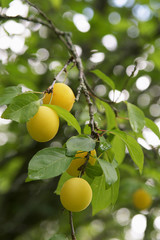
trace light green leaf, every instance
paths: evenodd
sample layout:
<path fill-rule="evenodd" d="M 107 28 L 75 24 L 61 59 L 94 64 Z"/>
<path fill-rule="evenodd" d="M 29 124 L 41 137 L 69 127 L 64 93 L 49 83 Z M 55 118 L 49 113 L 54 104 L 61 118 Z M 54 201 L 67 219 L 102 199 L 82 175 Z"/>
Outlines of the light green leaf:
<path fill-rule="evenodd" d="M 101 167 L 105 177 L 106 183 L 110 185 L 111 184 L 112 184 L 117 181 L 117 173 L 115 169 L 112 164 L 102 159 L 98 158 L 97 158 L 99 163 Z"/>
<path fill-rule="evenodd" d="M 129 119 L 130 124 L 134 132 L 135 131 L 137 133 L 141 132 L 141 131 L 143 128 L 145 124 L 145 117 L 143 111 L 141 110 L 136 106 L 130 103 L 127 103 L 127 104 Z"/>
<path fill-rule="evenodd" d="M 117 201 L 119 192 L 120 178 L 119 170 L 117 168 L 116 170 L 118 178 L 116 182 L 115 183 L 111 185 L 111 204 L 114 205 L 115 205 L 116 201 Z"/>
<path fill-rule="evenodd" d="M 55 194 L 59 195 L 62 187 L 65 182 L 71 178 L 73 177 L 71 176 L 66 172 L 64 172 L 61 176 L 58 183 L 57 187 L 54 193 L 57 193 Z"/>
<path fill-rule="evenodd" d="M 86 124 L 83 130 L 83 133 L 87 135 L 91 135 L 91 127 L 87 124 Z"/>
<path fill-rule="evenodd" d="M 113 135 L 119 136 L 126 145 L 130 154 L 131 157 L 136 165 L 138 166 L 140 172 L 141 174 L 143 169 L 144 157 L 143 152 L 140 146 L 134 138 L 126 134 L 126 133 L 119 130 L 111 130 L 110 133 L 115 134 Z"/>
<path fill-rule="evenodd" d="M 66 121 L 67 121 L 68 125 L 69 125 L 75 128 L 80 135 L 81 133 L 81 129 L 79 124 L 75 117 L 69 112 L 65 109 L 55 105 L 47 104 L 45 104 L 43 105 L 51 108 L 56 111 L 58 115 Z"/>
<path fill-rule="evenodd" d="M 86 135 L 81 135 L 77 136 L 74 136 L 69 139 L 66 143 L 67 150 L 67 154 L 72 155 L 72 156 L 76 154 L 77 151 L 86 151 L 88 152 L 94 149 L 95 149 L 95 144 L 96 144 L 95 140 L 94 140 L 90 137 Z"/>
<path fill-rule="evenodd" d="M 112 142 L 112 146 L 111 150 L 114 152 L 114 156 L 119 165 L 123 162 L 125 155 L 125 145 L 124 143 L 119 136 L 115 136 Z"/>
<path fill-rule="evenodd" d="M 107 120 L 107 128 L 108 130 L 112 129 L 116 127 L 116 117 L 114 112 L 110 106 L 110 105 L 106 103 L 101 101 L 102 105 L 104 106 Z"/>
<path fill-rule="evenodd" d="M 69 240 L 68 237 L 64 236 L 66 235 L 60 234 L 55 234 L 54 236 L 49 239 L 50 240 Z"/>
<path fill-rule="evenodd" d="M 151 129 L 158 137 L 159 139 L 160 137 L 160 132 L 158 126 L 151 120 L 147 118 L 145 118 L 145 125 L 146 127 Z"/>
<path fill-rule="evenodd" d="M 54 177 L 59 175 L 63 173 L 68 168 L 70 164 L 73 159 L 72 157 L 69 157 L 65 155 L 65 149 L 61 148 L 45 148 L 36 153 L 30 161 L 29 163 L 28 172 L 28 177 L 33 180 L 46 179 Z"/>
<path fill-rule="evenodd" d="M 98 165 L 95 164 L 94 166 L 89 163 L 88 163 L 85 169 L 86 174 L 91 178 L 94 178 L 96 176 L 101 176 L 103 173 L 101 167 L 97 164 Z"/>
<path fill-rule="evenodd" d="M 40 105 L 40 101 L 36 95 L 31 93 L 25 93 L 18 96 L 16 96 L 8 107 L 4 112 L 2 115 L 2 118 L 9 119 L 13 120 L 20 123 L 24 123 L 26 122 L 36 114 Z"/>
<path fill-rule="evenodd" d="M 4 89 L 4 91 L 0 96 L 0 105 L 9 104 L 11 103 L 9 102 L 11 102 L 13 98 L 22 93 L 22 90 L 20 86 L 11 86 L 13 87 L 8 87 Z"/>
<path fill-rule="evenodd" d="M 97 70 L 90 71 L 93 73 L 102 80 L 109 86 L 114 90 L 115 89 L 115 85 L 113 81 L 114 80 L 112 80 L 106 75 L 102 72 L 100 70 L 96 69 Z"/>
<path fill-rule="evenodd" d="M 111 188 L 110 188 L 106 190 L 105 187 L 105 179 L 104 175 L 103 175 L 99 177 L 95 177 L 95 178 L 92 183 L 91 186 L 93 192 L 92 205 L 92 214 L 94 215 L 103 209 L 107 207 L 111 204 Z"/>

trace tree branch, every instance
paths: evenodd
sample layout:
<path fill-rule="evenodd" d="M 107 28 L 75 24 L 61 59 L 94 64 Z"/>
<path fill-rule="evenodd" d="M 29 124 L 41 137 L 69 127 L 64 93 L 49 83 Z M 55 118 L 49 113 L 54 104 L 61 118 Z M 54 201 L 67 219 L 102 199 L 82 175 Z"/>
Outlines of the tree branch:
<path fill-rule="evenodd" d="M 76 240 L 75 232 L 74 228 L 73 219 L 72 213 L 73 212 L 69 211 L 69 219 L 71 230 L 71 234 L 72 240 Z"/>
<path fill-rule="evenodd" d="M 85 83 L 85 76 L 81 59 L 78 55 L 76 51 L 76 49 L 72 41 L 71 37 L 71 33 L 66 32 L 61 30 L 57 28 L 44 12 L 40 9 L 34 4 L 27 0 L 22 0 L 25 2 L 30 6 L 35 8 L 39 14 L 39 15 L 45 19 L 45 21 L 40 20 L 42 19 L 30 18 L 26 18 L 19 16 L 14 17 L 10 17 L 5 15 L 0 15 L 0 20 L 6 20 L 13 19 L 30 21 L 35 23 L 39 23 L 47 27 L 52 30 L 63 43 L 67 48 L 71 55 L 72 56 L 74 57 L 76 66 L 79 71 L 79 80 L 80 84 L 78 88 L 78 96 L 79 98 L 82 91 L 83 91 L 84 94 L 89 108 L 89 112 L 91 129 L 91 137 L 93 138 L 97 138 L 97 135 L 95 131 L 94 114 L 93 108 L 93 104 L 90 97 L 90 94 Z"/>
<path fill-rule="evenodd" d="M 95 132 L 95 126 L 94 115 L 93 104 L 90 97 L 90 94 L 85 83 L 85 76 L 83 67 L 81 59 L 78 55 L 75 47 L 72 41 L 70 33 L 62 31 L 55 26 L 54 24 L 48 17 L 45 13 L 34 4 L 32 3 L 28 0 L 22 0 L 30 6 L 35 8 L 39 14 L 45 21 L 35 18 L 25 18 L 20 16 L 12 17 L 1 15 L 0 18 L 1 21 L 4 21 L 12 19 L 17 20 L 23 20 L 41 24 L 47 27 L 52 30 L 63 43 L 65 45 L 72 57 L 72 61 L 74 57 L 76 67 L 79 71 L 79 81 L 80 83 L 78 88 L 78 92 L 79 98 L 81 93 L 83 91 L 84 94 L 89 108 L 89 112 L 91 129 L 91 136 L 94 140 L 98 138 L 98 133 Z M 72 212 L 69 212 L 69 217 L 70 221 L 71 231 L 72 240 L 76 240 L 76 239 L 73 222 Z M 66 66 L 62 69 L 63 71 L 66 67 Z M 52 84 L 53 86 L 54 82 L 54 80 Z"/>

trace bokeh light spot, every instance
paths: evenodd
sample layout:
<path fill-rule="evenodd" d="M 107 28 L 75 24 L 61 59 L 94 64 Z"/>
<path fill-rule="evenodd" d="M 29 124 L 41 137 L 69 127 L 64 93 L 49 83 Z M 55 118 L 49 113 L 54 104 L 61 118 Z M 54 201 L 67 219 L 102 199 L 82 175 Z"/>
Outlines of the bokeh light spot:
<path fill-rule="evenodd" d="M 136 82 L 136 86 L 138 90 L 143 91 L 147 89 L 150 85 L 151 81 L 151 77 L 147 75 L 143 76 L 142 76 L 138 78 Z"/>
<path fill-rule="evenodd" d="M 117 44 L 117 40 L 115 36 L 111 34 L 109 34 L 105 35 L 102 39 L 102 43 L 107 50 L 111 51 L 115 51 L 117 47 L 118 43 Z"/>
<path fill-rule="evenodd" d="M 90 29 L 90 25 L 87 20 L 86 16 L 85 16 L 82 14 L 75 14 L 73 17 L 73 21 L 75 25 L 79 31 L 84 33 L 89 31 Z"/>

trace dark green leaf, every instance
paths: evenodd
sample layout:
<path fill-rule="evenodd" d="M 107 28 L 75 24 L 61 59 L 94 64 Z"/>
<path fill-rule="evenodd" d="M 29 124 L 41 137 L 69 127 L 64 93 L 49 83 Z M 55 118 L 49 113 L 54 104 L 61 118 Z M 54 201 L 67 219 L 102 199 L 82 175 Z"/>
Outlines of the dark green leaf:
<path fill-rule="evenodd" d="M 66 235 L 60 234 L 55 234 L 54 236 L 49 239 L 50 240 L 69 240 L 68 237 L 64 236 Z"/>
<path fill-rule="evenodd" d="M 112 129 L 116 127 L 116 119 L 115 114 L 113 110 L 110 106 L 110 105 L 104 102 L 102 102 L 103 107 L 104 105 L 107 121 L 107 128 L 108 130 Z"/>
<path fill-rule="evenodd" d="M 127 103 L 127 104 L 129 119 L 130 124 L 134 132 L 135 131 L 137 133 L 141 132 L 141 131 L 143 128 L 145 124 L 145 117 L 143 112 L 136 106 L 130 103 Z"/>
<path fill-rule="evenodd" d="M 110 185 L 111 184 L 112 184 L 117 181 L 117 173 L 115 169 L 112 164 L 102 159 L 98 158 L 98 161 L 101 167 L 105 177 L 106 183 Z"/>
<path fill-rule="evenodd" d="M 20 86 L 16 86 L 11 87 L 8 87 L 4 89 L 4 91 L 0 96 L 0 105 L 9 104 L 11 103 L 9 102 L 11 102 L 13 98 L 22 93 L 22 90 Z"/>
<path fill-rule="evenodd" d="M 101 176 L 103 172 L 102 171 L 101 167 L 97 165 L 92 166 L 92 165 L 88 163 L 86 168 L 85 169 L 86 174 L 91 178 L 94 178 L 96 176 Z"/>
<path fill-rule="evenodd" d="M 72 157 L 67 157 L 65 154 L 65 149 L 61 148 L 45 148 L 36 153 L 30 161 L 29 163 L 28 172 L 28 177 L 33 180 L 46 179 L 54 177 L 59 175 L 63 173 L 69 167 L 70 163 L 73 159 Z"/>
<path fill-rule="evenodd" d="M 55 110 L 59 116 L 65 120 L 66 122 L 67 120 L 68 125 L 74 127 L 80 135 L 81 133 L 81 129 L 79 124 L 75 117 L 69 112 L 65 109 L 55 105 L 47 104 L 45 104 L 43 105 L 51 108 Z"/>
<path fill-rule="evenodd" d="M 115 85 L 113 81 L 107 76 L 102 72 L 100 70 L 96 69 L 97 70 L 90 71 L 93 73 L 102 80 L 105 82 L 103 83 L 105 83 L 109 86 L 114 90 L 115 89 Z"/>
<path fill-rule="evenodd" d="M 88 152 L 94 149 L 95 149 L 95 144 L 96 144 L 95 140 L 94 140 L 88 136 L 82 135 L 78 136 L 75 136 L 70 138 L 66 143 L 67 150 L 67 154 L 71 155 L 75 155 L 77 151 L 86 151 Z"/>
<path fill-rule="evenodd" d="M 16 96 L 8 107 L 4 112 L 2 115 L 2 118 L 9 119 L 13 120 L 17 122 L 24 123 L 26 122 L 36 114 L 40 105 L 40 101 L 36 95 L 31 93 L 25 93 L 18 96 Z"/>
<path fill-rule="evenodd" d="M 111 204 L 111 188 L 110 188 L 106 190 L 105 187 L 105 179 L 104 175 L 103 175 L 99 177 L 95 177 L 95 178 L 92 183 L 91 186 L 93 192 L 92 205 L 92 214 L 94 215 L 103 209 L 107 207 Z"/>
<path fill-rule="evenodd" d="M 137 166 L 138 166 L 140 172 L 141 174 L 143 169 L 144 157 L 143 152 L 140 146 L 134 138 L 126 134 L 126 133 L 119 130 L 113 130 L 109 132 L 117 136 L 119 136 L 126 145 L 131 156 L 131 157 Z"/>
<path fill-rule="evenodd" d="M 160 132 L 158 126 L 151 120 L 147 118 L 145 118 L 145 125 L 146 127 L 151 129 L 158 137 L 159 139 L 160 137 Z"/>

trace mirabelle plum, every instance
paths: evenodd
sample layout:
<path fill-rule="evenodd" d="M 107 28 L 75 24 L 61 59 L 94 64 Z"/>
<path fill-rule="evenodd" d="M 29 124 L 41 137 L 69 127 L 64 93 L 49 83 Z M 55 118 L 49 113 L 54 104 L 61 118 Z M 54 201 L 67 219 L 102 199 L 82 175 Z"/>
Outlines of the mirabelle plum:
<path fill-rule="evenodd" d="M 66 209 L 73 212 L 79 212 L 87 208 L 90 203 L 92 199 L 92 190 L 90 186 L 87 181 L 81 178 L 71 178 L 65 182 L 61 190 L 60 194 L 60 198 L 61 202 L 65 209 Z"/>
<path fill-rule="evenodd" d="M 35 140 L 39 142 L 45 142 L 51 140 L 56 134 L 58 130 L 59 126 L 59 118 L 56 112 L 50 108 L 45 106 L 40 106 L 38 111 L 34 116 L 34 117 L 30 119 L 27 123 L 27 129 L 31 137 Z"/>
<path fill-rule="evenodd" d="M 133 197 L 133 203 L 136 208 L 140 210 L 142 210 L 146 209 L 150 207 L 152 203 L 152 198 L 150 194 L 146 191 L 143 189 L 138 189 L 138 190 L 134 192 Z"/>
<path fill-rule="evenodd" d="M 89 153 L 87 152 L 78 151 L 76 155 L 75 154 L 75 159 L 73 159 L 68 169 L 67 168 L 67 173 L 74 177 L 75 177 L 79 176 L 80 170 L 78 170 L 80 166 L 81 166 L 85 163 L 87 154 Z M 94 150 L 92 150 L 90 154 L 88 162 L 92 165 L 94 165 L 96 160 L 96 151 Z"/>
<path fill-rule="evenodd" d="M 50 100 L 52 96 L 51 104 L 53 105 L 56 105 L 61 107 L 69 111 L 71 110 L 75 100 L 75 96 L 71 88 L 67 85 L 63 83 L 55 83 L 53 89 L 53 94 L 49 93 L 51 94 L 46 93 L 44 97 L 43 102 L 45 104 L 50 104 Z"/>

